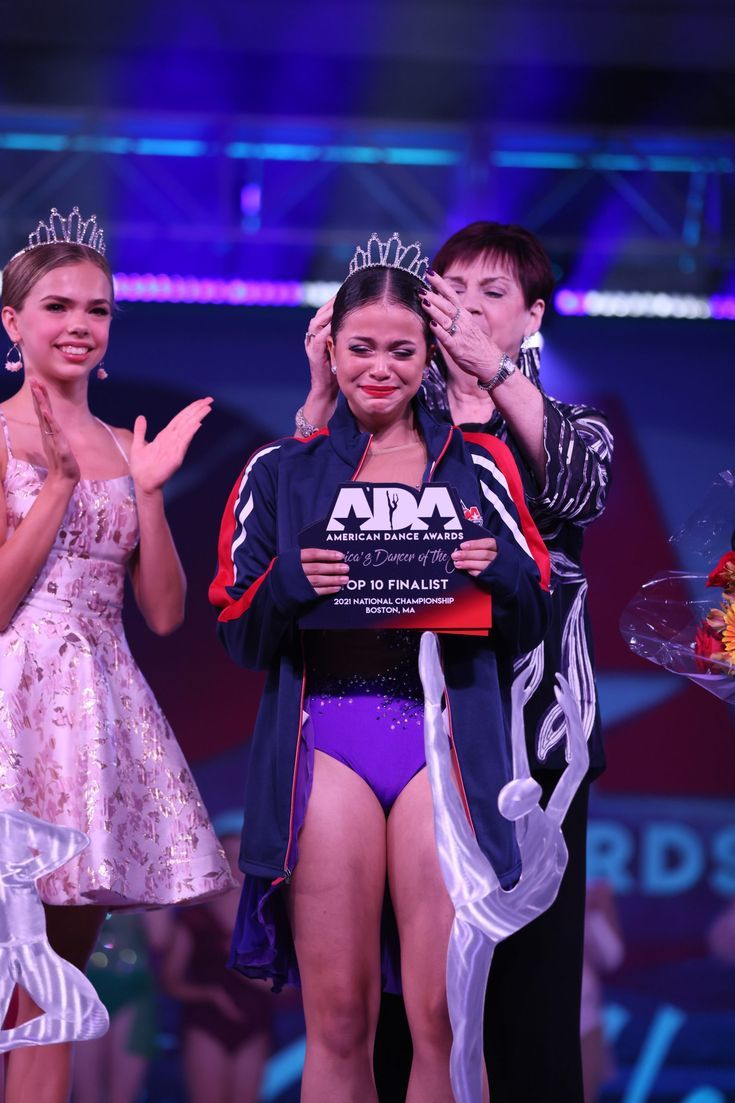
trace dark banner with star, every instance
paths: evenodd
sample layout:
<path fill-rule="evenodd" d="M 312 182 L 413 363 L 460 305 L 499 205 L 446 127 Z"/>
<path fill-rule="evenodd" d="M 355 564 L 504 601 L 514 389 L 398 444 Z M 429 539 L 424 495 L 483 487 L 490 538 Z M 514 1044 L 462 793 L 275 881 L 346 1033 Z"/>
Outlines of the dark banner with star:
<path fill-rule="evenodd" d="M 299 622 L 302 628 L 339 629 L 410 629 L 483 635 L 491 626 L 491 599 L 466 572 L 455 569 L 451 554 L 463 541 L 492 535 L 478 523 L 479 511 L 464 509 L 455 489 L 447 484 L 429 483 L 419 490 L 402 484 L 373 484 L 353 482 L 339 486 L 327 517 L 303 530 L 299 539 L 301 548 L 326 548 L 341 551 L 349 568 L 349 580 L 340 593 L 320 600 Z"/>

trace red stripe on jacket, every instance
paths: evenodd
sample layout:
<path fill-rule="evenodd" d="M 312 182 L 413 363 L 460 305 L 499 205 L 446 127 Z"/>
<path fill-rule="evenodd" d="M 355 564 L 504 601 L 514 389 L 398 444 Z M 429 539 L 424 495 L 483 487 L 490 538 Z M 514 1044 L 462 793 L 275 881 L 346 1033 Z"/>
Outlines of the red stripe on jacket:
<path fill-rule="evenodd" d="M 503 442 L 490 434 L 467 432 L 462 431 L 465 441 L 479 445 L 492 455 L 506 479 L 510 492 L 519 514 L 522 530 L 530 551 L 540 571 L 540 583 L 543 589 L 548 591 L 550 583 L 551 567 L 549 554 L 527 507 L 524 490 L 516 462 L 508 446 Z"/>
<path fill-rule="evenodd" d="M 237 523 L 235 512 L 235 506 L 240 493 L 240 488 L 247 464 L 242 470 L 235 483 L 229 497 L 223 514 L 218 541 L 218 569 L 214 579 L 210 585 L 208 593 L 209 601 L 218 608 L 223 608 L 232 604 L 233 600 L 227 590 L 228 586 L 234 585 L 235 580 L 234 565 L 232 557 L 232 543 Z"/>
<path fill-rule="evenodd" d="M 273 565 L 274 559 L 267 569 L 238 600 L 233 599 L 227 589 L 236 583 L 232 550 L 232 544 L 238 521 L 235 512 L 235 507 L 241 492 L 243 478 L 249 466 L 260 451 L 272 447 L 270 443 L 261 446 L 252 453 L 240 473 L 229 496 L 223 514 L 218 541 L 218 570 L 208 590 L 209 601 L 213 605 L 224 610 L 218 619 L 223 620 L 235 619 L 246 611 L 258 588 L 265 578 Z M 324 428 L 311 436 L 309 440 L 318 435 L 328 435 L 328 430 Z M 306 444 L 305 438 L 295 437 L 292 438 Z"/>
<path fill-rule="evenodd" d="M 241 597 L 234 601 L 228 596 L 229 603 L 224 607 L 219 615 L 218 620 L 224 622 L 238 619 L 242 615 L 248 610 L 258 590 L 267 577 L 276 561 L 275 557 L 271 561 L 266 571 L 254 581 L 245 593 Z"/>

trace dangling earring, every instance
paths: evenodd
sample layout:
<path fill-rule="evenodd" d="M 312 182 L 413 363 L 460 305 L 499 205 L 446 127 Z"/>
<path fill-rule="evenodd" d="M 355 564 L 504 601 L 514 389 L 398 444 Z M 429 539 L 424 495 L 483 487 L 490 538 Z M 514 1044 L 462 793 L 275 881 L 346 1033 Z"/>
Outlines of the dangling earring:
<path fill-rule="evenodd" d="M 18 372 L 24 367 L 22 355 L 21 351 L 17 343 L 14 343 L 8 353 L 5 362 L 5 369 L 10 372 Z M 16 360 L 11 359 L 14 352 L 17 356 Z"/>
<path fill-rule="evenodd" d="M 528 348 L 531 347 L 532 337 L 531 335 L 524 336 L 524 337 L 520 346 L 520 351 L 522 352 L 527 351 Z"/>
<path fill-rule="evenodd" d="M 337 372 L 337 367 L 335 363 L 331 363 L 331 373 L 336 376 Z"/>
<path fill-rule="evenodd" d="M 107 379 L 110 376 L 104 367 L 104 362 L 101 362 L 97 368 L 96 374 L 98 379 L 103 380 Z"/>

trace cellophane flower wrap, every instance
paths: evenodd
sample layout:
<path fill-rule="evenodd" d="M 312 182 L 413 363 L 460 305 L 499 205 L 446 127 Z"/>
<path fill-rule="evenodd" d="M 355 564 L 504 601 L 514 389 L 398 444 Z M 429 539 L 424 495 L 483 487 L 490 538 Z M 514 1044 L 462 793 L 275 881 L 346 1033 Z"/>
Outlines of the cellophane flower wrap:
<path fill-rule="evenodd" d="M 729 469 L 717 475 L 703 503 L 671 540 L 684 563 L 690 565 L 690 570 L 664 571 L 646 583 L 622 612 L 620 627 L 624 638 L 633 652 L 671 672 L 685 676 L 727 703 L 735 704 L 735 549 L 735 475 Z"/>

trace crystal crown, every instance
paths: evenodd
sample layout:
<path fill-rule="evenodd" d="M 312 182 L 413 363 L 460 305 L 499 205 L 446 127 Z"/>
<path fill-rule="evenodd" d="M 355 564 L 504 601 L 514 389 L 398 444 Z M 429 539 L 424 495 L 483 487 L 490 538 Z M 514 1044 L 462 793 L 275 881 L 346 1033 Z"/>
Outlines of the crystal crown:
<path fill-rule="evenodd" d="M 48 222 L 40 221 L 35 231 L 29 234 L 28 250 L 41 246 L 61 242 L 86 246 L 104 256 L 106 247 L 103 228 L 97 225 L 95 213 L 85 220 L 80 214 L 79 209 L 76 205 L 66 218 L 61 216 L 56 208 L 52 208 Z"/>
<path fill-rule="evenodd" d="M 366 250 L 358 246 L 349 266 L 349 277 L 364 268 L 379 267 L 402 268 L 423 282 L 429 265 L 429 258 L 423 255 L 420 241 L 404 246 L 397 232 L 393 233 L 386 241 L 382 241 L 377 233 L 373 233 L 368 241 Z"/>

